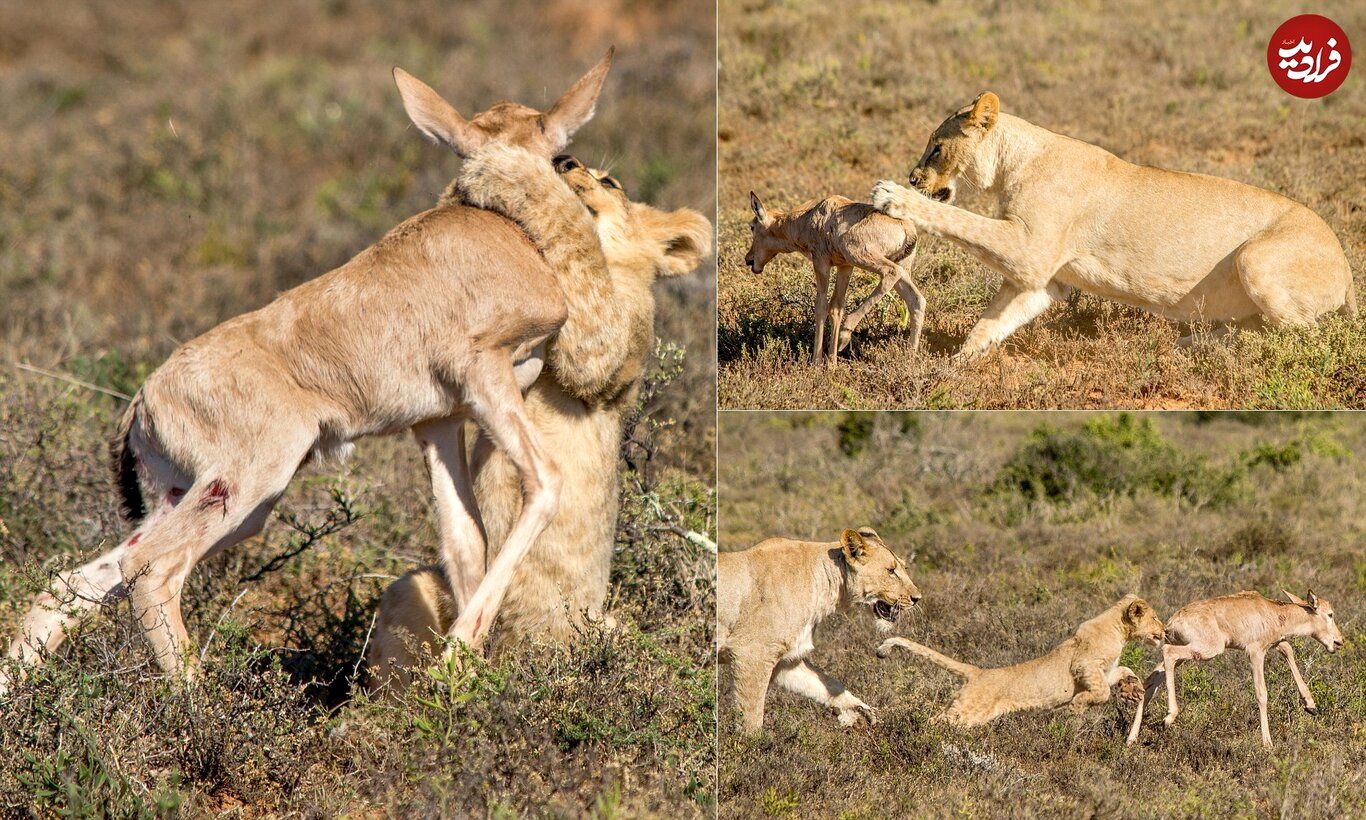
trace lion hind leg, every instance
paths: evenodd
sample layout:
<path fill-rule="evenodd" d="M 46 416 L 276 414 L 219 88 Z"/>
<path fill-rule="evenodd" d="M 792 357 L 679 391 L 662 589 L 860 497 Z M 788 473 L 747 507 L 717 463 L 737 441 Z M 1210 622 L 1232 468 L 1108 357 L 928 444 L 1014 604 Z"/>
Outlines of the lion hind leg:
<path fill-rule="evenodd" d="M 1319 315 L 1342 309 L 1351 299 L 1351 274 L 1334 238 L 1330 236 L 1314 244 L 1312 232 L 1304 231 L 1304 224 L 1287 224 L 1284 220 L 1248 240 L 1235 252 L 1234 263 L 1240 281 L 1268 324 L 1273 327 L 1312 323 Z"/>

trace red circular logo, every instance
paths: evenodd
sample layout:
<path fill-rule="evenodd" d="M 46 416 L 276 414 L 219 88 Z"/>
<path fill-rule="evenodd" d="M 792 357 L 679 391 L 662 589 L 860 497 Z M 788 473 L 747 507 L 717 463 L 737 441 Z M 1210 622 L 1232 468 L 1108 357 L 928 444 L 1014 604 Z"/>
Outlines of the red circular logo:
<path fill-rule="evenodd" d="M 1291 18 L 1280 25 L 1272 36 L 1267 49 L 1267 64 L 1273 79 L 1285 91 L 1297 97 L 1309 99 L 1321 98 L 1335 91 L 1345 80 L 1351 65 L 1351 49 L 1345 32 L 1331 19 L 1316 14 L 1305 14 Z"/>

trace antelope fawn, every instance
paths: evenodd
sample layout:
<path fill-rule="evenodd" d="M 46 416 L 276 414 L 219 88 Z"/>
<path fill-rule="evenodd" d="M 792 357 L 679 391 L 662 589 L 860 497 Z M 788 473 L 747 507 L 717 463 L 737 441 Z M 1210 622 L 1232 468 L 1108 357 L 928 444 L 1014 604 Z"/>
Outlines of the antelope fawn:
<path fill-rule="evenodd" d="M 1127 740 L 1130 745 L 1137 741 L 1146 702 L 1165 681 L 1168 699 L 1168 712 L 1163 722 L 1170 727 L 1180 711 L 1176 696 L 1175 670 L 1179 664 L 1189 660 L 1202 661 L 1218 656 L 1229 648 L 1244 649 L 1250 658 L 1255 694 L 1258 704 L 1262 739 L 1265 746 L 1272 747 L 1268 723 L 1264 663 L 1266 654 L 1273 646 L 1284 655 L 1306 710 L 1315 714 L 1317 707 L 1296 663 L 1293 649 L 1288 641 L 1290 637 L 1309 636 L 1317 640 L 1332 654 L 1346 642 L 1337 626 L 1332 605 L 1309 591 L 1307 601 L 1285 591 L 1288 602 L 1273 601 L 1251 590 L 1194 602 L 1177 611 L 1167 622 L 1163 659 L 1148 678 L 1143 698 L 1139 702 Z"/>
<path fill-rule="evenodd" d="M 838 195 L 808 202 L 786 211 L 769 212 L 752 191 L 751 246 L 746 255 L 746 265 L 758 275 L 771 260 L 781 253 L 800 252 L 812 262 L 816 292 L 816 311 L 812 363 L 818 365 L 826 354 L 833 360 L 850 342 L 852 334 L 876 301 L 895 287 L 909 312 L 912 351 L 918 347 L 926 302 L 907 271 L 916 251 L 916 231 L 910 224 L 884 215 L 868 204 L 854 202 Z M 846 317 L 844 313 L 848 285 L 853 266 L 880 276 L 876 289 Z M 833 296 L 827 295 L 831 267 L 837 270 Z M 824 337 L 827 318 L 832 326 L 828 344 Z"/>
<path fill-rule="evenodd" d="M 611 50 L 545 112 L 504 101 L 467 121 L 432 89 L 397 67 L 393 74 L 407 114 L 423 135 L 477 164 L 510 189 L 472 204 L 530 209 L 556 199 L 579 216 L 569 224 L 532 224 L 461 202 L 448 202 L 409 218 L 345 265 L 289 291 L 261 309 L 229 320 L 178 348 L 147 380 L 128 407 L 114 445 L 115 467 L 127 513 L 142 522 L 120 545 L 58 579 L 29 610 L 8 654 L 24 664 L 37 664 L 64 640 L 67 630 L 102 602 L 126 595 L 162 669 L 174 675 L 194 675 L 180 603 L 182 585 L 196 563 L 258 533 L 299 466 L 313 458 L 343 453 L 364 436 L 412 430 L 430 468 L 443 560 L 461 611 L 450 634 L 477 649 L 487 635 L 519 563 L 557 510 L 560 474 L 528 416 L 523 397 L 547 361 L 570 392 L 593 394 L 620 368 L 621 342 L 611 316 L 595 315 L 612 300 L 594 222 L 549 162 L 592 115 L 612 58 Z M 484 539 L 471 485 L 464 434 L 464 422 L 473 420 L 516 467 L 525 501 L 496 558 L 485 571 Z M 589 294 L 577 306 L 565 290 Z M 575 277 L 576 288 L 561 288 L 566 276 Z"/>

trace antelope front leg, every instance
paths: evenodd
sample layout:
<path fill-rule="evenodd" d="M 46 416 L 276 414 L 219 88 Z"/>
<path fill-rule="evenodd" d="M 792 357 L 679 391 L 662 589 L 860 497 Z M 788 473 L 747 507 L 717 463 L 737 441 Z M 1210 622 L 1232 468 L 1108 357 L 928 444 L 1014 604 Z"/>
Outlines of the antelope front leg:
<path fill-rule="evenodd" d="M 465 372 L 464 393 L 474 419 L 517 468 L 522 481 L 523 501 L 521 513 L 488 570 L 452 626 L 450 636 L 477 650 L 481 647 L 491 628 L 518 567 L 558 510 L 560 474 L 545 452 L 538 432 L 527 416 L 525 404 L 506 349 L 483 353 Z M 464 512 L 472 518 L 477 512 L 470 506 Z"/>
<path fill-rule="evenodd" d="M 1205 659 L 1213 655 L 1203 656 L 1189 646 L 1166 644 L 1162 648 L 1163 656 L 1163 668 L 1168 698 L 1168 712 L 1163 721 L 1165 725 L 1170 726 L 1174 721 L 1179 713 L 1180 709 L 1177 702 L 1175 669 L 1179 662 L 1192 659 Z"/>
<path fill-rule="evenodd" d="M 1301 697 L 1304 709 L 1311 714 L 1317 714 L 1317 708 L 1313 697 L 1297 666 L 1293 649 L 1288 641 L 1283 640 L 1276 645 L 1287 661 L 1294 681 Z"/>
<path fill-rule="evenodd" d="M 852 269 L 849 265 L 840 265 L 836 269 L 834 292 L 832 299 L 832 317 L 828 349 L 829 356 L 833 361 L 837 356 L 839 351 L 846 349 L 850 340 L 850 336 L 845 330 L 845 315 L 848 290 Z"/>
<path fill-rule="evenodd" d="M 455 418 L 446 418 L 420 424 L 413 428 L 413 433 L 422 451 L 431 482 L 437 521 L 441 556 L 456 604 L 456 612 L 463 611 L 485 574 L 487 555 L 482 523 L 479 518 L 467 459 L 464 420 Z"/>
<path fill-rule="evenodd" d="M 1268 748 L 1272 747 L 1267 710 L 1267 693 L 1264 674 L 1265 651 L 1252 649 L 1247 652 L 1252 668 L 1254 691 L 1258 703 L 1260 727 L 1263 745 Z"/>
<path fill-rule="evenodd" d="M 812 365 L 820 364 L 824 355 L 826 326 L 829 316 L 829 297 L 828 293 L 830 264 L 827 260 L 817 257 L 812 259 L 813 269 L 813 277 L 816 290 L 815 297 L 815 324 L 813 346 L 811 360 Z"/>
<path fill-rule="evenodd" d="M 1140 732 L 1146 704 L 1156 693 L 1159 687 L 1164 686 L 1164 666 L 1160 661 L 1147 680 L 1142 696 L 1136 704 L 1136 709 L 1132 724 L 1126 740 L 1126 745 L 1133 745 L 1137 740 Z"/>
<path fill-rule="evenodd" d="M 842 683 L 806 660 L 781 662 L 774 671 L 772 682 L 788 691 L 830 707 L 835 710 L 841 725 L 848 727 L 855 725 L 861 718 L 871 725 L 876 724 L 876 716 L 873 709 L 846 689 Z"/>

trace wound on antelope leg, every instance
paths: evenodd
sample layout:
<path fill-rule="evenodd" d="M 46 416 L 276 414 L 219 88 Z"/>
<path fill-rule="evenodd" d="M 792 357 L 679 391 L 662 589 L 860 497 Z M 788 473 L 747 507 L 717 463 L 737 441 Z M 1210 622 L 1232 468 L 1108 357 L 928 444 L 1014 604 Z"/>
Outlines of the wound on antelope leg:
<path fill-rule="evenodd" d="M 215 479 L 207 487 L 201 497 L 198 506 L 202 510 L 206 510 L 216 506 L 221 506 L 224 516 L 227 512 L 227 502 L 230 494 L 229 489 L 225 482 L 220 479 Z"/>
<path fill-rule="evenodd" d="M 141 539 L 141 533 L 134 533 L 128 540 L 128 546 L 130 547 L 136 545 Z"/>

